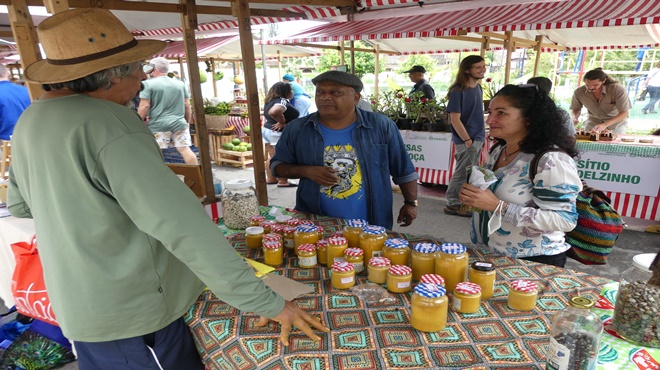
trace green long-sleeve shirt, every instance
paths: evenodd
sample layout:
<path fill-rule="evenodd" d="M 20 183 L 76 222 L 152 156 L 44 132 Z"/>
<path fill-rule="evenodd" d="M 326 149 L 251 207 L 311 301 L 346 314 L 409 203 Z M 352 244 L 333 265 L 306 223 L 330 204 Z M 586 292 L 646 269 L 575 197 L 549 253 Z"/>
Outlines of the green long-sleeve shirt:
<path fill-rule="evenodd" d="M 263 284 L 245 264 L 211 220 L 195 196 L 163 162 L 162 155 L 150 131 L 134 112 L 118 104 L 81 95 L 34 102 L 19 119 L 12 140 L 12 162 L 8 195 L 9 210 L 15 217 L 33 217 L 46 285 L 56 317 L 65 335 L 72 340 L 92 342 L 114 340 L 141 335 L 161 329 L 180 317 L 193 303 L 205 285 L 226 302 L 240 309 L 271 317 L 277 315 L 284 306 L 284 299 Z"/>

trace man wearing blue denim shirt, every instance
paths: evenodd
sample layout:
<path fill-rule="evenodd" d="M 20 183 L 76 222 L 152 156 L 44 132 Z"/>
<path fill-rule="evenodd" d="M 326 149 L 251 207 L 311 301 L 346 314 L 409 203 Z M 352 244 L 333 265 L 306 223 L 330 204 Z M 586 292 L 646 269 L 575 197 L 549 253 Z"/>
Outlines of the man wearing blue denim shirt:
<path fill-rule="evenodd" d="M 419 177 L 410 159 L 400 134 L 394 123 L 385 116 L 356 109 L 363 85 L 357 77 L 346 72 L 328 71 L 311 80 L 316 86 L 315 98 L 318 112 L 290 122 L 284 130 L 276 149 L 276 153 L 271 162 L 271 169 L 276 176 L 301 179 L 297 192 L 296 209 L 301 211 L 344 218 L 366 218 L 369 223 L 391 229 L 393 225 L 391 180 L 400 187 L 404 198 L 404 204 L 400 210 L 397 221 L 402 226 L 409 226 L 417 216 L 417 181 Z"/>

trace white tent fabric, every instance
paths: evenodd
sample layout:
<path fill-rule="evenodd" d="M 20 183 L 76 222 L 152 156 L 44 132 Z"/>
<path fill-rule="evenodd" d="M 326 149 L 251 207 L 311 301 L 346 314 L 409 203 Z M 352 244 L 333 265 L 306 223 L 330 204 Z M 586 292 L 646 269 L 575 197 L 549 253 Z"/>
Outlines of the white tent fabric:
<path fill-rule="evenodd" d="M 551 41 L 571 49 L 606 49 L 647 46 L 660 47 L 656 29 L 660 23 L 660 0 L 562 0 L 556 1 L 537 1 L 521 3 L 514 1 L 500 5 L 493 5 L 492 1 L 463 2 L 458 9 L 456 4 L 439 5 L 401 10 L 401 17 L 391 10 L 371 12 L 364 16 L 356 15 L 355 21 L 334 23 L 315 27 L 288 38 L 267 40 L 267 44 L 285 44 L 357 40 L 378 40 L 389 48 L 404 53 L 467 50 L 479 48 L 480 44 L 461 41 L 450 41 L 433 38 L 456 35 L 461 31 L 468 32 L 467 36 L 481 37 L 478 32 L 514 31 L 514 36 L 533 40 L 536 35 L 543 34 Z"/>

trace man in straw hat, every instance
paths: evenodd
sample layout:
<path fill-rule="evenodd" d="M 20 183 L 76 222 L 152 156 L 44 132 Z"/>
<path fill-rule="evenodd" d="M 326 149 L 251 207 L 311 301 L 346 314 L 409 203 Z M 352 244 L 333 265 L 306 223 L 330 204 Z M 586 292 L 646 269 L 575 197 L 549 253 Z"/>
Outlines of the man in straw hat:
<path fill-rule="evenodd" d="M 280 340 L 286 345 L 293 324 L 311 338 L 319 339 L 310 326 L 323 331 L 329 330 L 322 324 L 265 286 L 231 247 L 190 190 L 166 166 L 152 134 L 136 114 L 125 106 L 137 94 L 146 75 L 140 61 L 163 49 L 165 42 L 150 40 L 136 41 L 118 19 L 105 9 L 77 9 L 59 13 L 43 21 L 38 28 L 39 37 L 48 58 L 27 66 L 26 79 L 43 85 L 46 92 L 25 111 L 16 125 L 8 200 L 10 212 L 16 217 L 34 217 L 45 281 L 56 317 L 65 335 L 74 341 L 78 353 L 80 369 L 204 369 L 187 326 L 181 318 L 206 286 L 226 302 L 240 309 L 262 315 L 258 324 L 265 325 L 269 318 L 281 324 Z"/>

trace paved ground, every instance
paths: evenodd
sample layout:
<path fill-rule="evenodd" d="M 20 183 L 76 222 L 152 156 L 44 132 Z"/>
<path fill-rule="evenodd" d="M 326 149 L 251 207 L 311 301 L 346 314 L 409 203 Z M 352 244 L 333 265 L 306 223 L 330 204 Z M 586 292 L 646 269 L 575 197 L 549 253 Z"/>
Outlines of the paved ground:
<path fill-rule="evenodd" d="M 419 187 L 419 193 L 420 204 L 418 210 L 418 218 L 410 227 L 404 228 L 395 226 L 393 230 L 420 235 L 427 235 L 448 242 L 456 242 L 469 244 L 469 236 L 468 229 L 470 220 L 466 218 L 445 215 L 442 211 L 445 204 L 443 187 Z M 640 253 L 646 253 L 657 252 L 660 247 L 660 235 L 631 230 L 625 230 L 619 239 L 615 248 L 611 255 L 609 263 L 605 266 L 591 266 L 583 265 L 570 259 L 567 268 L 605 277 L 616 280 L 625 269 L 631 266 L 633 256 Z M 295 206 L 295 196 L 296 188 L 278 188 L 274 185 L 267 187 L 269 194 L 269 204 L 290 207 Z M 239 168 L 214 165 L 213 171 L 223 182 L 233 179 L 254 179 L 254 174 L 252 169 L 243 170 Z M 403 201 L 401 194 L 395 194 L 393 211 L 397 212 Z M 641 229 L 650 222 L 629 219 L 630 224 L 637 225 L 636 229 Z M 60 368 L 64 370 L 74 370 L 78 369 L 76 362 Z M 0 299 L 0 312 L 4 312 L 5 308 Z"/>

